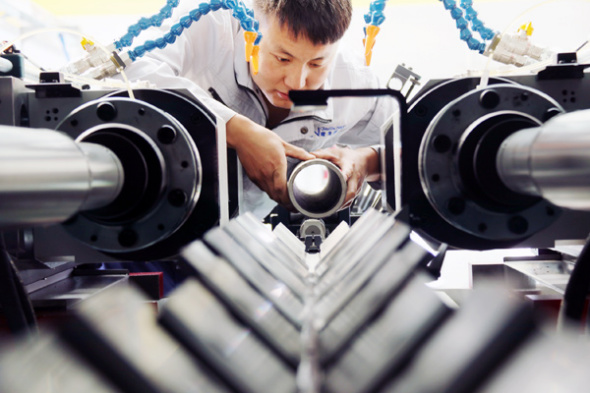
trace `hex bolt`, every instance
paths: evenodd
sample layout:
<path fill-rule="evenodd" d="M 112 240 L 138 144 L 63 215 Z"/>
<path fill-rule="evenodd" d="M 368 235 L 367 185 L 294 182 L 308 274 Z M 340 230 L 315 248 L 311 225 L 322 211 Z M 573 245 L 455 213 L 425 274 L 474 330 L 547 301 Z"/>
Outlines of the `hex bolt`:
<path fill-rule="evenodd" d="M 97 108 L 96 113 L 97 111 L 97 116 L 102 120 L 106 122 L 111 121 L 115 119 L 117 115 L 117 110 L 115 106 L 110 102 L 103 102 L 98 105 Z"/>
<path fill-rule="evenodd" d="M 528 230 L 528 222 L 524 217 L 520 216 L 515 216 L 511 218 L 510 218 L 508 222 L 508 227 L 509 231 L 515 234 L 521 235 L 525 234 Z"/>
<path fill-rule="evenodd" d="M 455 215 L 459 215 L 463 213 L 464 212 L 466 207 L 466 203 L 464 199 L 459 197 L 454 197 L 449 200 L 448 205 L 448 209 L 451 213 Z"/>
<path fill-rule="evenodd" d="M 138 240 L 138 235 L 136 231 L 131 229 L 124 229 L 119 233 L 118 237 L 118 241 L 121 246 L 129 248 L 136 244 Z"/>
<path fill-rule="evenodd" d="M 164 125 L 158 130 L 157 135 L 157 137 L 159 141 L 163 144 L 172 144 L 176 139 L 177 135 L 177 131 L 172 126 L 168 125 Z"/>
<path fill-rule="evenodd" d="M 480 101 L 481 106 L 487 109 L 492 109 L 499 105 L 500 101 L 500 97 L 499 95 L 496 91 L 492 90 L 487 90 L 483 92 L 482 92 L 479 98 L 479 103 Z"/>
<path fill-rule="evenodd" d="M 450 150 L 452 146 L 452 144 L 451 140 L 448 136 L 441 134 L 442 135 L 437 135 L 433 140 L 433 146 L 435 150 L 439 153 L 444 153 Z"/>
<path fill-rule="evenodd" d="M 182 206 L 187 202 L 188 198 L 186 193 L 182 190 L 178 189 L 173 189 L 175 190 L 170 191 L 168 195 L 168 200 L 171 205 L 176 207 L 180 207 Z"/>

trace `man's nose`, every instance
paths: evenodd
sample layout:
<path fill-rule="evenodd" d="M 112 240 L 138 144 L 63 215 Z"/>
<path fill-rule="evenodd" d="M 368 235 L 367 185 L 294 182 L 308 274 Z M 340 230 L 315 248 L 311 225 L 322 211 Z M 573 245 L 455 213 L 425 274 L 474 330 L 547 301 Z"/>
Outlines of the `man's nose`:
<path fill-rule="evenodd" d="M 285 79 L 287 87 L 292 90 L 298 90 L 303 89 L 306 85 L 307 73 L 305 67 L 294 67 L 288 71 Z"/>

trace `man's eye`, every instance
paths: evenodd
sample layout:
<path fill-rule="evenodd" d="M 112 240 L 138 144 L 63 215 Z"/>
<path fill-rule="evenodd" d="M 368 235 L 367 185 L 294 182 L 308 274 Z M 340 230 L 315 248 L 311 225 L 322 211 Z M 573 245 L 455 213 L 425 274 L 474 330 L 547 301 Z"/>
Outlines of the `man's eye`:
<path fill-rule="evenodd" d="M 289 61 L 289 59 L 277 56 L 276 55 L 276 59 L 280 62 L 285 63 Z"/>

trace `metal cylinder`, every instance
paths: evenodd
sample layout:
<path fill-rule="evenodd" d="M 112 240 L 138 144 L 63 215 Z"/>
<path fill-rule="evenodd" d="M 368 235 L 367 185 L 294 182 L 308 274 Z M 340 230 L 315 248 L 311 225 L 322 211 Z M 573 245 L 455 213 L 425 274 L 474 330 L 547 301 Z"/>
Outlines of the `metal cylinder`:
<path fill-rule="evenodd" d="M 590 109 L 564 114 L 553 118 L 539 127 L 522 130 L 508 137 L 500 147 L 496 160 L 496 165 L 501 179 L 507 187 L 519 193 L 543 197 L 558 206 L 579 210 L 590 210 Z"/>
<path fill-rule="evenodd" d="M 339 210 L 344 202 L 347 188 L 347 183 L 345 178 L 340 169 L 334 164 L 329 161 L 321 159 L 312 159 L 298 164 L 289 177 L 287 185 L 290 200 L 296 209 L 305 216 L 313 218 L 321 218 L 329 216 L 333 214 Z"/>
<path fill-rule="evenodd" d="M 123 185 L 124 175 L 121 162 L 113 152 L 102 146 L 90 143 L 77 143 L 64 133 L 46 129 L 36 129 L 0 126 L 0 228 L 6 228 L 53 224 L 65 221 L 79 211 L 90 210 L 108 205 L 117 197 Z"/>

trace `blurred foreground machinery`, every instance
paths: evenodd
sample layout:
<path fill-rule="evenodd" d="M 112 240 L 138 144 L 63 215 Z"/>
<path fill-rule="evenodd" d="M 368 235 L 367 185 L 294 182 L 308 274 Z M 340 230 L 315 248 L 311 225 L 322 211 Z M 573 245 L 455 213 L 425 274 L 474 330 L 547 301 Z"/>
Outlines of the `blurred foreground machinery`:
<path fill-rule="evenodd" d="M 283 225 L 272 231 L 249 214 L 239 216 L 223 228 L 214 228 L 181 253 L 191 268 L 192 274 L 163 304 L 153 305 L 133 286 L 119 285 L 79 303 L 69 324 L 37 336 L 30 335 L 3 347 L 0 356 L 0 386 L 3 392 L 138 392 L 357 392 L 537 392 L 553 385 L 559 392 L 583 392 L 587 384 L 586 372 L 590 359 L 590 344 L 581 342 L 576 334 L 549 335 L 529 305 L 497 288 L 476 289 L 458 309 L 424 285 L 433 278 L 425 270 L 433 257 L 409 238 L 411 228 L 389 216 L 371 209 L 350 228 L 343 224 L 328 237 L 320 254 L 306 254 L 302 243 Z"/>

